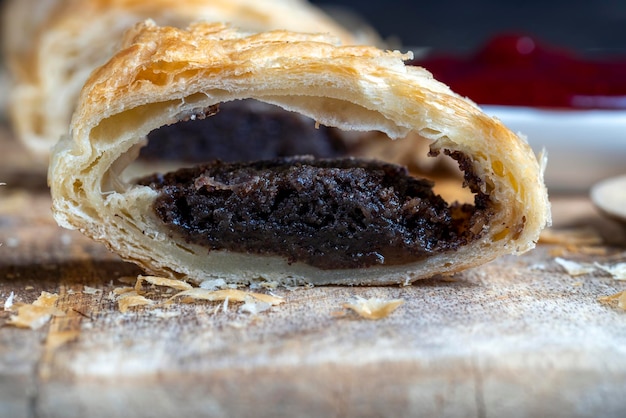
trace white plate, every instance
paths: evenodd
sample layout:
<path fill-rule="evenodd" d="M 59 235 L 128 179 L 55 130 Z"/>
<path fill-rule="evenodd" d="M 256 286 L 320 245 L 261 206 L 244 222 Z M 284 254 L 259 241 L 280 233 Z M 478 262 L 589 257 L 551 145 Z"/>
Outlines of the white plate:
<path fill-rule="evenodd" d="M 548 153 L 548 163 L 546 171 L 546 183 L 551 190 L 580 192 L 588 190 L 595 182 L 613 176 L 626 173 L 626 110 L 548 110 L 524 107 L 486 105 L 482 107 L 487 114 L 497 117 L 513 131 L 523 134 L 536 152 L 546 149 Z"/>
<path fill-rule="evenodd" d="M 626 175 L 615 177 L 604 180 L 598 183 L 591 188 L 590 196 L 593 203 L 603 212 L 607 215 L 615 219 L 620 221 L 626 225 Z"/>

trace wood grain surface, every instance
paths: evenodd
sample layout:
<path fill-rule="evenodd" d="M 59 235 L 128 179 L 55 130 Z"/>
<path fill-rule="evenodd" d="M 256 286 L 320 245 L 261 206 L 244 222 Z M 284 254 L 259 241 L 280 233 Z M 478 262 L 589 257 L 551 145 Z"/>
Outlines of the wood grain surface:
<path fill-rule="evenodd" d="M 446 278 L 432 278 L 407 286 L 371 287 L 324 287 L 272 290 L 286 302 L 256 315 L 239 311 L 240 304 L 207 302 L 181 303 L 132 308 L 122 314 L 112 293 L 116 288 L 131 286 L 140 271 L 77 232 L 60 229 L 50 215 L 50 199 L 45 183 L 45 167 L 30 160 L 5 127 L 0 129 L 0 194 L 0 306 L 14 293 L 14 303 L 31 303 L 44 291 L 59 294 L 56 307 L 65 312 L 37 330 L 10 326 L 11 311 L 0 311 L 0 417 L 177 417 L 181 416 L 292 417 L 440 416 L 453 417 L 626 417 L 626 311 L 597 299 L 626 290 L 626 284 L 597 269 L 579 276 L 571 276 L 555 260 L 555 255 L 578 262 L 617 263 L 626 261 L 625 232 L 620 226 L 600 217 L 585 196 L 553 196 L 555 229 L 589 227 L 603 235 L 606 244 L 592 248 L 561 244 L 543 245 L 521 257 L 503 257 L 486 265 Z M 342 306 L 356 297 L 404 300 L 404 305 L 385 319 L 367 321 Z"/>

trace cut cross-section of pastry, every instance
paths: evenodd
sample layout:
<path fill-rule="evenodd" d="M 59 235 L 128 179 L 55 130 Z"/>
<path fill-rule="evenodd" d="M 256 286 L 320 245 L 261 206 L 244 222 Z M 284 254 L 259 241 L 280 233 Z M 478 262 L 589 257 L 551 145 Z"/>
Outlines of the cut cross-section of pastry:
<path fill-rule="evenodd" d="M 158 26 L 147 20 L 128 33 L 121 51 L 92 74 L 82 91 L 69 135 L 55 147 L 49 171 L 54 216 L 60 225 L 77 229 L 153 274 L 195 281 L 220 278 L 229 282 L 248 283 L 258 280 L 320 284 L 378 284 L 405 283 L 439 274 L 451 274 L 507 254 L 519 254 L 533 248 L 542 228 L 550 222 L 549 202 L 543 180 L 543 157 L 538 158 L 523 139 L 436 80 L 425 69 L 404 65 L 407 55 L 366 46 L 342 46 L 327 36 L 276 31 L 248 35 L 224 24 L 194 24 L 187 30 Z M 430 154 L 445 154 L 457 162 L 475 199 L 469 203 L 446 202 L 432 190 L 433 184 L 390 162 L 358 158 L 318 159 L 306 156 L 243 162 L 212 161 L 193 167 L 131 180 L 127 171 L 153 131 L 198 119 L 220 118 L 220 106 L 252 99 L 310 118 L 311 126 L 328 126 L 358 133 L 381 132 L 392 140 L 430 143 Z M 168 137 L 179 147 L 186 147 L 184 134 Z M 295 139 L 302 141 L 316 141 L 307 135 Z M 249 144 L 253 149 L 256 136 L 251 134 Z"/>

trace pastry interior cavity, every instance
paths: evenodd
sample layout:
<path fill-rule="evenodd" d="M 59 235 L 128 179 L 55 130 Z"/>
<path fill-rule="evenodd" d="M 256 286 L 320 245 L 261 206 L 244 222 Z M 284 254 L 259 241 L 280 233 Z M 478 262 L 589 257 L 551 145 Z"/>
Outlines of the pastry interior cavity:
<path fill-rule="evenodd" d="M 349 152 L 349 145 L 341 136 L 338 129 L 321 125 L 317 126 L 308 118 L 297 113 L 288 112 L 277 106 L 250 99 L 222 103 L 209 113 L 218 112 L 210 117 L 195 118 L 160 128 L 150 133 L 148 137 L 148 144 L 142 149 L 139 157 L 145 161 L 157 161 L 166 158 L 188 163 L 198 163 L 214 160 L 220 160 L 226 162 L 251 161 L 298 155 L 310 155 L 321 158 L 333 158 L 347 156 Z"/>
<path fill-rule="evenodd" d="M 474 194 L 474 203 L 448 203 L 433 191 L 432 181 L 416 178 L 404 167 L 371 159 L 348 157 L 350 150 L 333 128 L 318 126 L 311 119 L 259 102 L 247 101 L 220 104 L 220 111 L 211 110 L 203 120 L 188 120 L 153 131 L 143 152 L 144 158 L 160 158 L 164 148 L 171 154 L 190 145 L 192 152 L 177 153 L 180 159 L 196 163 L 202 158 L 209 161 L 169 173 L 146 176 L 136 181 L 158 191 L 152 208 L 159 222 L 166 226 L 171 236 L 205 248 L 207 252 L 224 250 L 250 254 L 280 256 L 290 263 L 300 262 L 322 269 L 364 268 L 379 265 L 400 265 L 416 261 L 437 253 L 452 251 L 481 237 L 492 213 L 492 205 L 481 179 L 474 173 L 469 158 L 459 152 L 444 152 L 459 163 L 466 184 Z"/>

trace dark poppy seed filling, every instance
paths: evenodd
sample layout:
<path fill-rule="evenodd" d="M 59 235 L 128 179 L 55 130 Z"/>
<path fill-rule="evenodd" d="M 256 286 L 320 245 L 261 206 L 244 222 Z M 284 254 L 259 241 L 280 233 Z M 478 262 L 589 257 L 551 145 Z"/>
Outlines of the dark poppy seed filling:
<path fill-rule="evenodd" d="M 479 237 L 489 215 L 488 196 L 478 194 L 473 205 L 448 204 L 432 192 L 432 182 L 411 177 L 405 168 L 387 163 L 354 159 L 319 159 L 296 157 L 245 163 L 226 163 L 217 161 L 163 175 L 154 175 L 140 180 L 139 184 L 148 185 L 159 192 L 153 209 L 161 220 L 171 228 L 171 234 L 182 236 L 189 242 L 206 247 L 208 251 L 223 250 L 252 254 L 282 256 L 290 262 L 301 262 L 323 269 L 359 268 L 380 265 L 404 264 L 440 252 L 453 250 Z M 466 181 L 479 181 L 466 173 Z"/>
<path fill-rule="evenodd" d="M 210 109 L 212 113 L 217 112 L 213 117 L 206 117 L 202 114 L 195 119 L 181 122 L 155 130 L 148 135 L 148 144 L 141 150 L 140 157 L 143 161 L 164 160 L 174 160 L 195 163 L 216 160 L 231 162 L 261 160 L 298 155 L 310 155 L 320 158 L 333 158 L 347 156 L 346 145 L 338 134 L 337 129 L 320 125 L 316 127 L 312 120 L 292 112 L 287 112 L 276 106 L 256 101 L 250 99 L 224 103 Z"/>

